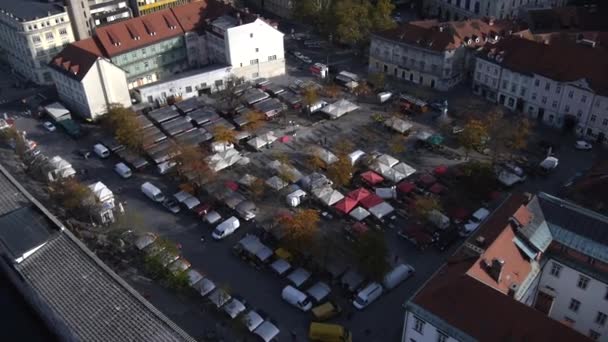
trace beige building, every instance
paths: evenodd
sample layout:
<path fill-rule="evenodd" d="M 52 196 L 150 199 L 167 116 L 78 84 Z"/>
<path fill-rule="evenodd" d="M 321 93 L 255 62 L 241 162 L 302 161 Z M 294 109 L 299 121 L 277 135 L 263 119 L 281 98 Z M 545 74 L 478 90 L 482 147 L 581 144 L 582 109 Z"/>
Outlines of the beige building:
<path fill-rule="evenodd" d="M 53 58 L 49 65 L 52 72 L 52 76 L 60 99 L 72 112 L 86 119 L 96 120 L 100 116 L 106 113 L 110 104 L 119 104 L 125 107 L 131 106 L 131 101 L 125 71 L 111 63 L 109 59 L 104 58 L 101 52 L 91 38 L 68 45 L 62 52 Z"/>
<path fill-rule="evenodd" d="M 423 8 L 424 12 L 441 20 L 455 20 L 455 21 L 472 18 L 491 17 L 501 19 L 518 17 L 523 10 L 533 8 L 545 8 L 563 6 L 569 1 L 565 0 L 472 0 L 424 0 Z"/>
<path fill-rule="evenodd" d="M 39 84 L 52 84 L 52 78 L 47 65 L 50 59 L 66 45 L 74 41 L 74 37 L 68 15 L 64 7 L 59 4 L 32 0 L 26 1 L 0 0 L 0 49 L 2 58 L 6 61 L 15 72 L 21 75 L 26 79 Z"/>

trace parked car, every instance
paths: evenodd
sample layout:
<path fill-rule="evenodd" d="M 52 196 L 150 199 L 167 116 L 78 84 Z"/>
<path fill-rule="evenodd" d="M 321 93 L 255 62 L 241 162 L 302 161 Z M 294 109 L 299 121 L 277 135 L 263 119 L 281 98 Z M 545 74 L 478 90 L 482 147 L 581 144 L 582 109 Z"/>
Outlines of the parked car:
<path fill-rule="evenodd" d="M 328 297 L 331 292 L 331 287 L 327 284 L 325 282 L 319 281 L 307 289 L 306 292 L 316 303 L 320 303 L 325 299 Z"/>
<path fill-rule="evenodd" d="M 52 132 L 56 131 L 56 129 L 55 125 L 48 121 L 47 121 L 42 124 L 47 131 Z"/>
<path fill-rule="evenodd" d="M 216 287 L 215 283 L 211 280 L 207 278 L 204 278 L 198 282 L 197 285 L 199 292 L 202 297 L 204 297 L 213 291 Z"/>
<path fill-rule="evenodd" d="M 294 286 L 299 287 L 303 285 L 311 276 L 310 272 L 303 268 L 298 268 L 288 275 L 287 278 Z"/>
<path fill-rule="evenodd" d="M 437 240 L 436 244 L 437 248 L 441 251 L 445 251 L 446 250 L 457 241 L 461 236 L 460 237 L 460 232 L 456 229 L 447 229 L 449 230 L 441 231 L 437 236 Z"/>
<path fill-rule="evenodd" d="M 232 296 L 223 289 L 219 288 L 217 288 L 208 296 L 208 300 L 218 309 L 220 308 L 227 303 L 232 299 Z"/>
<path fill-rule="evenodd" d="M 328 320 L 338 315 L 342 312 L 342 308 L 337 304 L 331 301 L 329 301 L 321 305 L 316 306 L 311 310 L 314 318 L 319 321 L 323 321 Z"/>
<path fill-rule="evenodd" d="M 470 235 L 471 233 L 477 229 L 482 222 L 490 213 L 488 209 L 484 208 L 481 208 L 476 211 L 473 214 L 469 220 L 468 223 L 465 224 L 461 233 L 461 235 L 466 236 Z"/>
<path fill-rule="evenodd" d="M 575 149 L 580 150 L 591 150 L 592 148 L 592 144 L 582 140 L 578 140 L 580 141 L 576 141 L 575 145 Z"/>
<path fill-rule="evenodd" d="M 164 195 L 160 189 L 149 182 L 146 182 L 141 185 L 141 190 L 147 197 L 156 202 L 162 202 L 166 199 Z"/>
<path fill-rule="evenodd" d="M 171 198 L 166 198 L 162 203 L 162 204 L 166 209 L 175 214 L 179 213 L 181 209 L 180 208 L 179 203 L 175 200 Z"/>
<path fill-rule="evenodd" d="M 383 285 L 388 291 L 396 287 L 402 282 L 410 277 L 415 274 L 415 269 L 410 265 L 404 264 L 400 264 L 396 266 L 390 271 L 386 274 L 383 280 Z"/>
<path fill-rule="evenodd" d="M 221 215 L 216 211 L 212 211 L 208 213 L 203 217 L 203 219 L 204 221 L 212 225 L 218 222 L 222 219 Z"/>
<path fill-rule="evenodd" d="M 239 296 L 233 296 L 233 298 L 223 307 L 223 311 L 232 319 L 236 318 L 239 315 L 246 310 L 246 301 L 242 298 Z"/>
<path fill-rule="evenodd" d="M 114 167 L 114 171 L 123 178 L 126 179 L 131 177 L 132 176 L 132 172 L 130 168 L 125 164 L 121 162 L 122 163 L 117 163 Z"/>
<path fill-rule="evenodd" d="M 358 292 L 354 300 L 353 299 L 353 304 L 357 309 L 361 310 L 369 305 L 379 297 L 383 293 L 383 289 L 382 285 L 376 282 L 372 282 Z"/>
<path fill-rule="evenodd" d="M 248 331 L 252 332 L 259 326 L 263 323 L 266 316 L 264 313 L 259 310 L 250 310 L 241 317 L 241 320 L 247 329 Z"/>
<path fill-rule="evenodd" d="M 98 157 L 104 159 L 109 157 L 110 153 L 109 149 L 108 149 L 103 145 L 101 144 L 97 144 L 93 146 L 93 150 Z"/>
<path fill-rule="evenodd" d="M 79 149 L 75 152 L 80 156 L 85 159 L 88 159 L 90 157 L 91 151 L 86 149 Z"/>
<path fill-rule="evenodd" d="M 253 332 L 256 335 L 261 338 L 262 341 L 266 342 L 270 342 L 274 340 L 276 336 L 280 333 L 280 331 L 277 326 L 276 322 L 270 320 L 266 320 L 256 328 Z"/>

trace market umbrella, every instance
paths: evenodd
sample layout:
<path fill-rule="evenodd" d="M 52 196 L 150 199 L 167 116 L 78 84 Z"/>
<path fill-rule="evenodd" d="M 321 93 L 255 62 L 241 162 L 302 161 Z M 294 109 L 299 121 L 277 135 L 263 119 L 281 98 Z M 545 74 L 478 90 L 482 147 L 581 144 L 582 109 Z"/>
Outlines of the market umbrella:
<path fill-rule="evenodd" d="M 289 142 L 291 140 L 291 136 L 286 135 L 279 138 L 279 140 L 280 142 L 285 143 Z"/>
<path fill-rule="evenodd" d="M 408 177 L 416 172 L 416 169 L 415 169 L 411 166 L 403 162 L 401 162 L 392 167 L 394 168 L 393 169 L 403 174 L 407 177 Z"/>
<path fill-rule="evenodd" d="M 418 180 L 421 184 L 425 186 L 429 186 L 436 182 L 436 180 L 432 175 L 428 174 L 424 174 L 420 176 Z"/>
<path fill-rule="evenodd" d="M 361 201 L 360 200 L 360 205 L 367 209 L 368 209 L 377 205 L 383 202 L 384 200 L 380 197 L 373 193 L 372 194 Z"/>
<path fill-rule="evenodd" d="M 416 187 L 416 185 L 412 182 L 401 182 L 397 187 L 398 190 L 403 193 L 409 193 L 415 189 Z"/>
<path fill-rule="evenodd" d="M 288 184 L 279 177 L 278 176 L 274 176 L 266 180 L 266 184 L 272 188 L 276 190 L 279 190 L 283 188 L 288 185 Z"/>
<path fill-rule="evenodd" d="M 434 174 L 438 176 L 440 176 L 446 174 L 448 170 L 447 166 L 443 165 L 439 165 L 441 166 L 437 166 L 434 170 Z"/>
<path fill-rule="evenodd" d="M 384 154 L 382 155 L 376 159 L 377 162 L 388 166 L 391 167 L 399 163 L 399 160 L 387 154 Z"/>
<path fill-rule="evenodd" d="M 353 199 L 357 202 L 359 202 L 370 195 L 371 195 L 371 192 L 368 190 L 364 188 L 359 188 L 357 189 L 352 191 L 347 194 L 347 196 Z"/>
<path fill-rule="evenodd" d="M 430 192 L 435 194 L 439 194 L 443 193 L 446 189 L 444 186 L 439 183 L 434 183 L 429 189 Z"/>
<path fill-rule="evenodd" d="M 233 191 L 237 191 L 239 187 L 239 186 L 236 182 L 229 180 L 230 181 L 226 181 L 225 184 L 226 187 Z"/>
<path fill-rule="evenodd" d="M 394 211 L 394 209 L 391 205 L 386 202 L 382 202 L 378 204 L 370 208 L 369 207 L 369 212 L 374 216 L 379 219 L 381 219 Z"/>
<path fill-rule="evenodd" d="M 338 191 L 330 188 L 331 191 L 322 193 L 318 198 L 322 202 L 327 206 L 331 206 L 339 201 L 345 197 Z"/>
<path fill-rule="evenodd" d="M 368 232 L 369 228 L 368 227 L 365 223 L 361 222 L 357 222 L 351 227 L 351 231 L 352 231 L 354 235 L 360 236 Z"/>
<path fill-rule="evenodd" d="M 354 208 L 349 214 L 349 215 L 358 221 L 361 221 L 368 217 L 370 214 L 367 210 L 359 206 L 359 207 Z"/>
<path fill-rule="evenodd" d="M 367 171 L 361 174 L 361 178 L 368 183 L 368 184 L 373 185 L 380 183 L 385 179 L 374 171 Z"/>
<path fill-rule="evenodd" d="M 352 198 L 348 197 L 344 197 L 344 198 L 340 200 L 334 204 L 334 208 L 346 214 L 348 214 L 351 210 L 355 208 L 357 204 L 357 201 Z"/>

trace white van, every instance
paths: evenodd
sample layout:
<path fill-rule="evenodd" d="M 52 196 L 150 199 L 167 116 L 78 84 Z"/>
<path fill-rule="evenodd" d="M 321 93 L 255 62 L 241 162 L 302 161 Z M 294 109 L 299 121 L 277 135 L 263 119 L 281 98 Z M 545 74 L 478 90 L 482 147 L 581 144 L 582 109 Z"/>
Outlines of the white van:
<path fill-rule="evenodd" d="M 217 240 L 223 239 L 225 237 L 235 232 L 240 226 L 240 222 L 237 217 L 232 216 L 223 222 L 218 225 L 214 230 L 212 234 L 212 237 Z"/>
<path fill-rule="evenodd" d="M 150 182 L 146 182 L 141 185 L 141 190 L 147 197 L 156 202 L 163 202 L 165 199 L 165 197 L 160 189 L 155 186 L 151 183 Z"/>
<path fill-rule="evenodd" d="M 378 298 L 383 292 L 383 286 L 376 282 L 372 282 L 360 291 L 357 294 L 353 301 L 353 305 L 358 309 L 362 309 L 366 307 Z"/>
<path fill-rule="evenodd" d="M 294 306 L 305 312 L 306 312 L 312 308 L 312 304 L 308 296 L 294 287 L 287 285 L 282 291 L 282 297 L 285 301 Z"/>
<path fill-rule="evenodd" d="M 110 151 L 104 145 L 100 144 L 96 144 L 93 148 L 94 151 L 99 157 L 104 159 L 109 157 L 110 155 Z"/>
<path fill-rule="evenodd" d="M 123 178 L 126 179 L 131 177 L 132 176 L 132 172 L 130 168 L 125 164 L 121 162 L 122 163 L 117 163 L 114 168 L 114 171 Z"/>
<path fill-rule="evenodd" d="M 383 280 L 383 284 L 386 289 L 390 290 L 394 288 L 414 274 L 415 270 L 412 266 L 404 264 L 399 264 L 390 271 L 390 272 L 386 274 Z"/>

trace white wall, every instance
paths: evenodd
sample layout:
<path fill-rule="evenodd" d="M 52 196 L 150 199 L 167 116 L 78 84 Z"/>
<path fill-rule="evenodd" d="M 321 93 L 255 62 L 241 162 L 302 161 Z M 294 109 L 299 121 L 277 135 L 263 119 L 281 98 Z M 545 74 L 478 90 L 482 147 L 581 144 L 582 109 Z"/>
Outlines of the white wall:
<path fill-rule="evenodd" d="M 269 62 L 273 62 L 272 58 L 276 59 L 273 61 L 284 60 L 284 56 L 283 33 L 275 29 L 260 19 L 258 19 L 251 23 L 229 28 L 226 32 L 225 36 L 226 46 L 226 59 L 229 64 L 236 68 L 256 65 L 255 60 L 260 64 Z"/>
<path fill-rule="evenodd" d="M 427 321 L 423 326 L 423 328 L 420 332 L 415 330 L 416 322 L 417 317 L 411 312 L 406 310 L 404 317 L 404 327 L 402 337 L 402 342 L 437 342 L 441 332 L 434 326 Z M 443 341 L 448 342 L 457 342 L 458 340 L 450 336 L 446 336 L 448 337 Z"/>
<path fill-rule="evenodd" d="M 608 341 L 608 321 L 602 326 L 595 323 L 598 310 L 608 315 L 608 299 L 606 299 L 608 288 L 608 284 L 604 283 L 592 278 L 588 275 L 584 275 L 591 278 L 585 291 L 577 286 L 581 273 L 552 259 L 545 264 L 542 274 L 539 289 L 549 287 L 556 295 L 550 315 L 555 320 L 562 321 L 567 317 L 575 321 L 572 327 L 585 335 L 589 336 L 589 332 L 591 329 L 601 334 L 600 341 Z M 562 267 L 558 278 L 550 274 L 553 262 L 559 263 Z M 578 312 L 570 311 L 569 306 L 572 298 L 581 302 Z"/>

